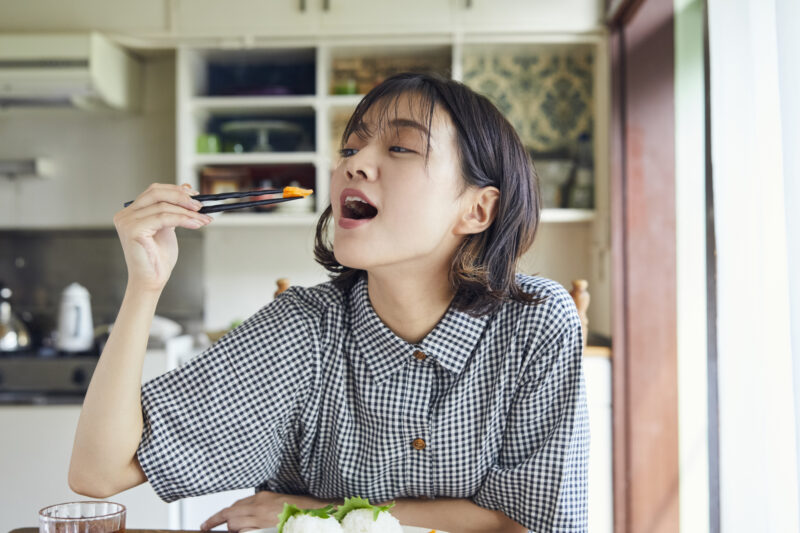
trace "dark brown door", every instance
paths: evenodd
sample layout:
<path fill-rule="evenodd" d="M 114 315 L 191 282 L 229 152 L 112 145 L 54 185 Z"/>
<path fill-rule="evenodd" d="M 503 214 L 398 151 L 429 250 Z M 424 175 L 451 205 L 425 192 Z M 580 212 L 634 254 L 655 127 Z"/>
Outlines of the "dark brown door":
<path fill-rule="evenodd" d="M 614 13 L 611 40 L 612 70 L 612 162 L 611 183 L 614 343 L 613 378 L 614 493 L 615 533 L 673 533 L 679 530 L 679 491 L 676 298 L 676 269 L 673 0 L 634 0 L 621 3 Z"/>

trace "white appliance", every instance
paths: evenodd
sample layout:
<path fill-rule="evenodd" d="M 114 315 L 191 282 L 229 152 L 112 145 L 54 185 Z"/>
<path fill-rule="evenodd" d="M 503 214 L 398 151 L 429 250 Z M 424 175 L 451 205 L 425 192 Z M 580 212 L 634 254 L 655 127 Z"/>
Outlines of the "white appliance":
<path fill-rule="evenodd" d="M 140 102 L 142 73 L 141 64 L 131 53 L 99 33 L 59 34 L 0 34 L 0 107 L 54 107 L 73 106 L 85 109 L 113 109 L 127 111 L 137 111 Z"/>
<path fill-rule="evenodd" d="M 56 344 L 58 349 L 67 352 L 82 352 L 90 350 L 93 346 L 94 340 L 94 330 L 89 293 L 86 288 L 77 283 L 71 283 L 62 293 L 58 322 L 58 333 Z"/>

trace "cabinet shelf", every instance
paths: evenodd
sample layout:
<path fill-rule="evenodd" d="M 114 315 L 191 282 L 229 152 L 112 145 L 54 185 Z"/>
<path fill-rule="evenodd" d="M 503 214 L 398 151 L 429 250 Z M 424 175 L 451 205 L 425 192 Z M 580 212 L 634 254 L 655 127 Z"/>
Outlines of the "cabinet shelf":
<path fill-rule="evenodd" d="M 365 95 L 361 94 L 355 95 L 330 95 L 326 96 L 326 102 L 328 106 L 339 108 L 355 108 Z"/>
<path fill-rule="evenodd" d="M 195 97 L 190 99 L 189 103 L 192 110 L 215 111 L 229 111 L 263 109 L 306 108 L 317 108 L 318 100 L 316 96 L 213 96 L 209 97 Z"/>
<path fill-rule="evenodd" d="M 542 210 L 541 217 L 541 222 L 546 223 L 564 223 L 591 222 L 595 220 L 595 211 L 590 209 L 555 208 L 547 208 Z"/>
<path fill-rule="evenodd" d="M 196 154 L 192 157 L 196 166 L 213 165 L 250 165 L 273 164 L 287 164 L 308 163 L 317 165 L 317 154 L 314 152 L 269 152 L 267 153 L 228 153 Z"/>
<path fill-rule="evenodd" d="M 319 214 L 315 213 L 302 214 L 294 213 L 281 214 L 277 213 L 220 213 L 212 225 L 219 226 L 239 226 L 306 225 L 310 226 L 316 224 Z M 544 209 L 542 213 L 542 223 L 573 223 L 592 222 L 595 217 L 595 212 L 591 210 L 573 209 Z"/>
<path fill-rule="evenodd" d="M 269 226 L 306 226 L 310 227 L 314 226 L 317 222 L 319 214 L 314 212 L 304 213 L 230 213 L 223 212 L 213 215 L 215 219 L 209 227 L 236 227 Z"/>

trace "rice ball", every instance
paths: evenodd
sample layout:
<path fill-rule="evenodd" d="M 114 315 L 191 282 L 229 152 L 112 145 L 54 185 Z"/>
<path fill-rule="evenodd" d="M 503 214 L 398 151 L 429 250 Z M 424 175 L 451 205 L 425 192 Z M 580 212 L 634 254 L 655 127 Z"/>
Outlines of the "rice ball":
<path fill-rule="evenodd" d="M 342 528 L 338 521 L 332 517 L 324 519 L 305 514 L 299 514 L 291 517 L 287 520 L 283 528 L 283 533 L 342 533 Z"/>
<path fill-rule="evenodd" d="M 383 511 L 378 514 L 377 521 L 374 517 L 374 511 L 371 509 L 358 509 L 350 512 L 342 519 L 342 527 L 343 533 L 403 533 L 402 528 L 397 519 L 388 512 Z"/>

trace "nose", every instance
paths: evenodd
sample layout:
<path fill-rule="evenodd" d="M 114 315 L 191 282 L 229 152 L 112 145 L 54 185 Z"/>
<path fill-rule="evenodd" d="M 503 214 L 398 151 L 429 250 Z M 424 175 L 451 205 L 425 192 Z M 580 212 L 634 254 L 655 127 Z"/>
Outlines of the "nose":
<path fill-rule="evenodd" d="M 351 180 L 358 178 L 364 179 L 371 182 L 377 178 L 378 170 L 374 155 L 368 147 L 365 147 L 360 150 L 345 160 L 345 172 L 348 179 Z"/>

